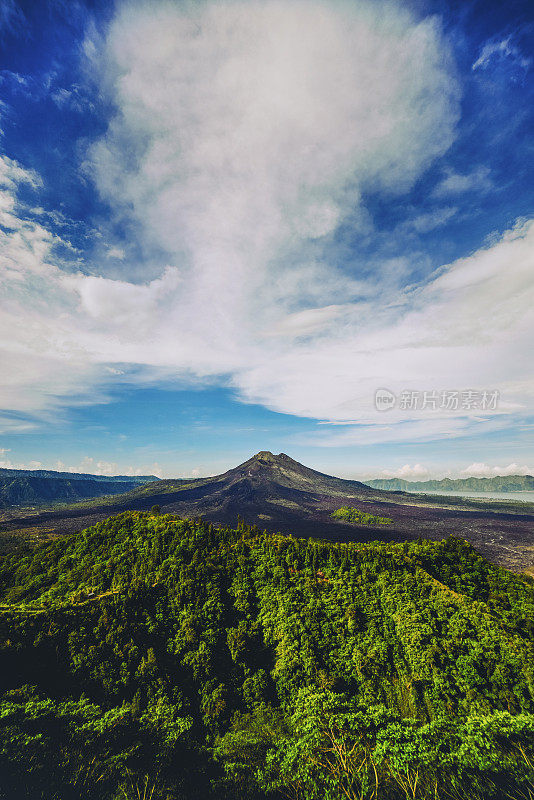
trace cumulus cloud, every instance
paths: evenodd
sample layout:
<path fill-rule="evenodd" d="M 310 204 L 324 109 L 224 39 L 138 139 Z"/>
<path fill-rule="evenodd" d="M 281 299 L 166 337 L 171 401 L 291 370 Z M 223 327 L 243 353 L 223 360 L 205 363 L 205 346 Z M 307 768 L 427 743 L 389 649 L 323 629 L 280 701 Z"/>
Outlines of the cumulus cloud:
<path fill-rule="evenodd" d="M 239 398 L 290 414 L 344 423 L 358 421 L 320 439 L 323 444 L 426 439 L 462 435 L 485 425 L 502 426 L 507 412 L 526 409 L 534 394 L 524 375 L 530 374 L 534 225 L 524 222 L 469 257 L 441 267 L 415 286 L 347 271 L 339 261 L 334 235 L 343 222 L 362 235 L 372 235 L 372 221 L 362 198 L 370 191 L 386 194 L 404 192 L 453 141 L 460 94 L 449 52 L 436 19 L 416 20 L 394 4 L 272 1 L 121 6 L 104 42 L 88 42 L 85 51 L 99 54 L 101 89 L 117 109 L 105 136 L 94 145 L 84 166 L 113 210 L 135 226 L 147 257 L 146 281 L 131 273 L 127 257 L 121 263 L 121 280 L 95 268 L 93 276 L 63 267 L 52 257 L 57 238 L 17 207 L 16 184 L 28 179 L 12 162 L 4 210 L 13 223 L 0 237 L 4 305 L 0 322 L 8 376 L 0 405 L 31 414 L 55 413 L 62 403 L 106 398 L 97 388 L 110 380 L 128 380 L 133 369 L 140 380 L 171 376 L 194 381 L 218 378 L 234 388 Z M 392 389 L 499 389 L 504 400 L 489 422 L 459 414 L 392 411 L 385 420 L 374 408 L 374 390 L 381 385 Z M 445 223 L 456 210 L 445 208 L 441 217 L 418 221 L 419 230 Z M 167 264 L 155 278 L 149 254 L 166 251 Z"/>
<path fill-rule="evenodd" d="M 337 298 L 342 280 L 348 297 L 356 297 L 359 287 L 339 274 L 333 263 L 317 262 L 320 245 L 348 215 L 358 216 L 362 191 L 373 187 L 395 193 L 407 189 L 424 168 L 451 144 L 458 115 L 458 90 L 447 49 L 434 19 L 416 23 L 401 9 L 374 4 L 272 2 L 230 2 L 183 7 L 125 5 L 111 28 L 103 55 L 105 83 L 118 110 L 105 138 L 93 148 L 90 169 L 103 196 L 115 206 L 131 208 L 148 241 L 164 246 L 185 279 L 179 297 L 190 328 L 187 309 L 203 309 L 233 353 L 218 353 L 216 365 L 201 347 L 195 361 L 208 371 L 235 367 L 234 351 L 257 330 L 258 324 L 269 327 L 281 306 L 293 312 L 316 296 Z M 263 304 L 250 302 L 261 293 Z"/>
<path fill-rule="evenodd" d="M 410 480 L 422 480 L 426 479 L 431 475 L 428 469 L 420 464 L 410 465 L 411 464 L 406 464 L 395 470 L 383 470 L 380 475 L 386 478 L 393 478 L 395 477 Z"/>
<path fill-rule="evenodd" d="M 42 468 L 42 462 L 33 460 L 27 463 L 14 462 L 9 459 L 0 460 L 0 468 L 5 469 L 35 470 Z M 2 450 L 0 450 L 0 454 L 2 454 Z"/>
<path fill-rule="evenodd" d="M 64 464 L 61 464 L 61 470 L 70 472 L 83 473 L 106 476 L 113 476 L 118 474 L 136 477 L 134 476 L 150 474 L 158 477 L 162 477 L 162 469 L 159 464 L 155 463 L 145 468 L 129 466 L 121 467 L 115 462 L 110 462 L 90 456 L 85 456 L 78 465 L 66 468 Z M 54 467 L 59 470 L 59 466 Z"/>
<path fill-rule="evenodd" d="M 106 475 L 110 476 L 116 474 L 118 470 L 117 463 L 99 460 L 89 456 L 85 456 L 82 460 L 77 471 L 82 472 L 99 475 Z"/>
<path fill-rule="evenodd" d="M 517 475 L 534 475 L 534 466 L 520 465 L 513 463 L 503 466 L 490 466 L 484 463 L 479 462 L 475 462 L 461 471 L 461 475 L 468 477 L 487 477 Z"/>

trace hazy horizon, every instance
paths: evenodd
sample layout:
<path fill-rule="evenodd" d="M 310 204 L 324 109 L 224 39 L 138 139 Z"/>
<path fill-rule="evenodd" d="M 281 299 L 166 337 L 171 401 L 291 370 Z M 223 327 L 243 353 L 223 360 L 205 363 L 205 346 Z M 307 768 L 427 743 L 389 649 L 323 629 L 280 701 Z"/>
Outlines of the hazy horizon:
<path fill-rule="evenodd" d="M 349 471 L 345 473 L 339 473 L 338 477 L 363 481 L 368 480 L 399 479 L 415 482 L 446 479 L 486 478 L 531 475 L 525 468 L 515 464 L 511 464 L 506 467 L 495 467 L 491 468 L 483 464 L 473 464 L 458 473 L 443 472 L 432 475 L 423 469 L 421 465 L 409 466 L 394 471 L 385 469 L 378 473 Z M 88 461 L 84 464 L 88 469 L 83 469 L 79 466 L 70 466 L 57 462 L 51 466 L 37 462 L 32 462 L 28 465 L 5 467 L 3 462 L 0 469 L 41 470 L 114 477 L 120 474 L 133 477 L 150 474 L 144 473 L 139 469 L 131 469 L 125 473 L 117 473 L 112 470 L 113 465 L 100 463 L 93 463 Z M 238 463 L 229 463 L 216 473 L 202 472 L 197 469 L 188 472 L 162 475 L 154 473 L 155 477 L 166 479 L 181 478 L 209 477 L 223 472 L 245 462 L 262 451 L 258 451 L 243 459 Z M 303 464 L 319 471 L 323 471 L 320 465 Z"/>

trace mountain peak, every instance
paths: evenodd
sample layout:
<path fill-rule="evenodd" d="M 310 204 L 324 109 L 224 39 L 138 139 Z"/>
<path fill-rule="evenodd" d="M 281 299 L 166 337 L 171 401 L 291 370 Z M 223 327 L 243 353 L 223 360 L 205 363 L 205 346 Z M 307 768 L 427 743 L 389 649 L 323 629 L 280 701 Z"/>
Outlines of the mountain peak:
<path fill-rule="evenodd" d="M 281 460 L 287 460 L 289 457 L 284 453 L 279 453 L 277 456 L 270 451 L 260 451 L 254 455 L 251 460 L 258 460 L 271 462 L 275 462 Z"/>
<path fill-rule="evenodd" d="M 259 451 L 243 464 L 248 467 L 252 466 L 271 469 L 281 469 L 285 470 L 290 469 L 298 471 L 308 469 L 300 463 L 284 453 L 275 454 L 270 451 Z"/>
<path fill-rule="evenodd" d="M 260 451 L 237 467 L 224 474 L 249 478 L 254 477 L 260 477 L 284 482 L 297 479 L 301 484 L 303 477 L 308 485 L 312 481 L 328 477 L 305 466 L 284 453 L 274 454 L 270 451 Z"/>

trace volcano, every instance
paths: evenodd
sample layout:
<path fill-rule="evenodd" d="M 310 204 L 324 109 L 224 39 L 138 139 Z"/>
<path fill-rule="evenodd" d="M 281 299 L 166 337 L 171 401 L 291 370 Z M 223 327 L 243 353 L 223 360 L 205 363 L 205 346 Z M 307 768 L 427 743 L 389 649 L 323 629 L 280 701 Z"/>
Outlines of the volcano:
<path fill-rule="evenodd" d="M 381 494 L 360 482 L 345 480 L 324 474 L 306 467 L 283 453 L 276 455 L 268 451 L 261 451 L 242 464 L 214 478 L 206 479 L 202 486 L 182 487 L 179 504 L 185 503 L 211 521 L 233 524 L 238 516 L 248 523 L 272 527 L 284 532 L 302 532 L 303 525 L 308 526 L 313 522 L 319 509 L 334 510 L 349 501 L 368 500 Z"/>
<path fill-rule="evenodd" d="M 299 535 L 325 535 L 324 526 L 336 525 L 329 515 L 336 509 L 348 503 L 377 499 L 390 493 L 375 490 L 360 482 L 336 478 L 306 467 L 284 453 L 276 455 L 268 451 L 261 451 L 243 463 L 222 474 L 207 478 L 188 480 L 168 480 L 146 485 L 110 501 L 114 508 L 129 509 L 133 507 L 147 509 L 156 503 L 163 512 L 192 517 L 201 516 L 214 523 L 234 525 L 238 517 L 245 522 L 285 533 L 295 533 Z"/>
<path fill-rule="evenodd" d="M 454 535 L 466 539 L 490 560 L 516 570 L 532 568 L 534 547 L 534 508 L 532 504 L 495 501 L 476 501 L 457 498 L 419 495 L 375 489 L 361 482 L 331 476 L 305 466 L 283 453 L 276 455 L 268 451 L 261 451 L 240 465 L 216 476 L 190 479 L 156 480 L 119 495 L 46 511 L 15 509 L 4 515 L 0 533 L 4 543 L 17 537 L 29 540 L 76 532 L 112 515 L 131 510 L 147 511 L 157 505 L 162 513 L 192 518 L 201 517 L 218 525 L 235 526 L 238 519 L 266 530 L 301 537 L 313 537 L 337 541 L 367 541 L 371 540 L 402 541 L 422 537 L 435 540 Z M 391 518 L 392 524 L 378 528 L 334 519 L 331 513 L 344 506 L 354 507 L 372 515 Z"/>

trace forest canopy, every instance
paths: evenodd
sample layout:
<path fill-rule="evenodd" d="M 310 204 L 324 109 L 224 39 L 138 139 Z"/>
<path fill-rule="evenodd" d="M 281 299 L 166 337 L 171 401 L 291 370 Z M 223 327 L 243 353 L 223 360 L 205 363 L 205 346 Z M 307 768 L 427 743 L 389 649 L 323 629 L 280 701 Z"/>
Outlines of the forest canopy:
<path fill-rule="evenodd" d="M 293 797 L 297 800 L 375 798 L 530 798 L 534 790 L 534 588 L 530 580 L 489 564 L 460 538 L 438 542 L 338 544 L 268 534 L 250 527 L 218 528 L 198 520 L 182 520 L 154 509 L 154 513 L 127 512 L 83 532 L 0 558 L 0 798 L 83 800 Z"/>

